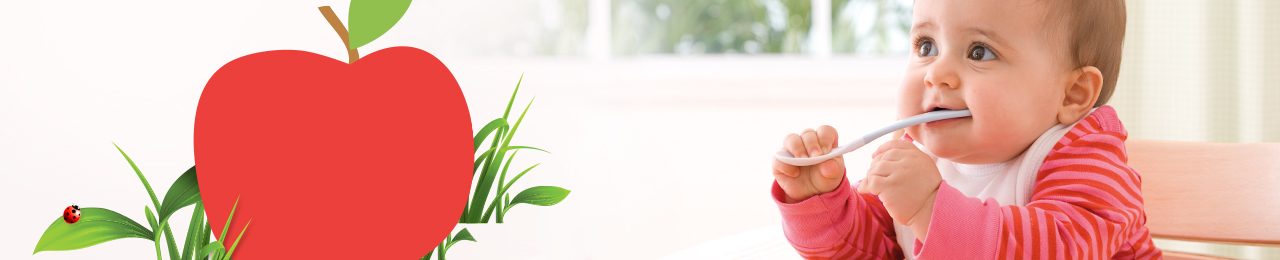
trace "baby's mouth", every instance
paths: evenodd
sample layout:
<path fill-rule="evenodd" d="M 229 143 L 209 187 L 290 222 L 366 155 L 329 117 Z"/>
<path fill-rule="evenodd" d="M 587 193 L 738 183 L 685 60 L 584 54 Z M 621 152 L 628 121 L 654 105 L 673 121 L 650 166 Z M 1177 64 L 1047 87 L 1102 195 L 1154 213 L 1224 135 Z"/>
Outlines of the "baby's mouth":
<path fill-rule="evenodd" d="M 948 126 L 961 121 L 970 120 L 972 117 L 961 117 L 930 122 L 923 124 L 924 128 L 938 128 Z M 948 111 L 963 110 L 967 110 L 968 108 L 956 106 L 936 105 L 929 108 L 926 112 Z"/>
<path fill-rule="evenodd" d="M 963 110 L 967 108 L 952 108 L 939 106 L 935 106 L 926 111 L 927 112 L 944 111 L 959 110 Z"/>

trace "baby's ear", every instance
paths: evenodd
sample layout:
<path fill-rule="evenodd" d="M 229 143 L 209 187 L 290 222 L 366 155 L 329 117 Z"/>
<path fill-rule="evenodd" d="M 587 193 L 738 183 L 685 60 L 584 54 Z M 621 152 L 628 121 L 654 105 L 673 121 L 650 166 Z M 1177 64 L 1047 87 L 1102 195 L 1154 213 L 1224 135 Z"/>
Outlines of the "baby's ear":
<path fill-rule="evenodd" d="M 1071 124 L 1077 121 L 1084 116 L 1093 108 L 1099 97 L 1103 83 L 1103 76 L 1099 69 L 1093 66 L 1086 66 L 1072 72 L 1069 83 L 1065 90 L 1064 97 L 1062 104 L 1057 115 L 1059 123 L 1064 124 Z"/>

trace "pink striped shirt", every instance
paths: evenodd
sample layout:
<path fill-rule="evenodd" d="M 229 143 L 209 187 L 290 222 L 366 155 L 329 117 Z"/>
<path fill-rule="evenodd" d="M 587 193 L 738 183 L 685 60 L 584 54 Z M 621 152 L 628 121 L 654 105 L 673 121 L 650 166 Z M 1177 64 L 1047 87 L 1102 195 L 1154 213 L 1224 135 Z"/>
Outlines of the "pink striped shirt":
<path fill-rule="evenodd" d="M 1038 171 L 1030 202 L 1020 206 L 1000 206 L 995 201 L 970 198 L 943 182 L 939 187 L 928 232 L 924 241 L 916 240 L 913 255 L 923 259 L 1159 259 L 1163 255 L 1153 244 L 1147 227 L 1141 192 L 1141 176 L 1128 166 L 1124 143 L 1127 135 L 1114 110 L 1108 106 L 1102 106 L 1074 126 L 1053 148 Z M 855 193 L 847 180 L 835 190 L 792 204 L 782 202 L 785 195 L 778 184 L 773 185 L 773 196 L 781 211 L 784 222 L 784 232 L 792 245 L 804 257 L 810 259 L 902 259 L 904 254 L 896 241 L 892 220 L 876 196 Z"/>

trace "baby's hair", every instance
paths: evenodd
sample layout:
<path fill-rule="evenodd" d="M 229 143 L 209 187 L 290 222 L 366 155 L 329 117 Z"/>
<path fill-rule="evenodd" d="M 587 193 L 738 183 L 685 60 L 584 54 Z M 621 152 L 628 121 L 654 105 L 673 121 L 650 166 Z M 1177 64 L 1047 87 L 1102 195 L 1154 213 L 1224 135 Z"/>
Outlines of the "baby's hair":
<path fill-rule="evenodd" d="M 1072 68 L 1080 68 L 1086 66 L 1094 66 L 1101 71 L 1103 78 L 1103 85 L 1097 101 L 1094 106 L 1096 107 L 1106 104 L 1114 91 L 1120 67 L 1126 22 L 1126 10 L 1124 0 L 1044 0 L 1048 7 L 1046 24 L 1066 29 L 1066 44 Z M 1056 36 L 1050 39 L 1063 39 Z"/>

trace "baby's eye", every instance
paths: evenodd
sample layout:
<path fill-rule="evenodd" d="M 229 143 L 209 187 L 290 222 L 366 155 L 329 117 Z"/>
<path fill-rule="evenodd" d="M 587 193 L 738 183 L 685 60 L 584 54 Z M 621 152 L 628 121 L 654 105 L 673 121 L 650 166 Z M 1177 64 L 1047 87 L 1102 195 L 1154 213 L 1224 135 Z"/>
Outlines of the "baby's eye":
<path fill-rule="evenodd" d="M 968 51 L 967 58 L 972 60 L 983 61 L 993 60 L 996 59 L 996 54 L 987 47 L 982 45 L 975 45 Z"/>
<path fill-rule="evenodd" d="M 922 57 L 937 56 L 938 52 L 935 47 L 932 41 L 928 40 L 921 40 L 917 45 L 917 54 Z"/>

